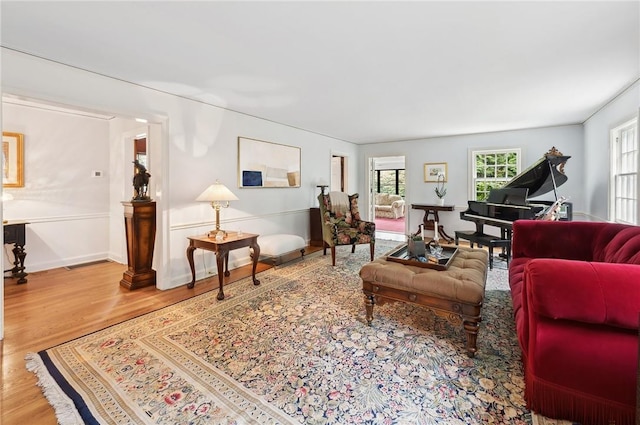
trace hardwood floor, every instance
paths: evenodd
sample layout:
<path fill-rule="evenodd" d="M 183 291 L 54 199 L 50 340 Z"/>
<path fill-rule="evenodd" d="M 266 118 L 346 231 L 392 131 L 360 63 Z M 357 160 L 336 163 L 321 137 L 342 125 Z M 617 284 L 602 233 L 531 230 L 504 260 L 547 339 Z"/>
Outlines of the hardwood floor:
<path fill-rule="evenodd" d="M 1 357 L 2 393 L 0 405 L 1 417 L 0 423 L 8 425 L 23 424 L 53 425 L 57 423 L 53 410 L 43 395 L 34 374 L 26 370 L 24 356 L 29 352 L 37 352 L 106 327 L 149 312 L 211 290 L 217 290 L 218 284 L 217 276 L 198 281 L 194 289 L 184 286 L 164 291 L 149 287 L 131 291 L 120 286 L 119 282 L 127 266 L 117 263 L 106 262 L 69 269 L 62 268 L 28 274 L 28 284 L 16 285 L 16 279 L 4 278 L 5 302 L 5 338 L 0 343 Z M 225 279 L 225 285 L 251 275 L 251 266 L 246 266 L 231 271 L 231 275 Z M 271 266 L 259 262 L 258 271 L 263 271 Z"/>

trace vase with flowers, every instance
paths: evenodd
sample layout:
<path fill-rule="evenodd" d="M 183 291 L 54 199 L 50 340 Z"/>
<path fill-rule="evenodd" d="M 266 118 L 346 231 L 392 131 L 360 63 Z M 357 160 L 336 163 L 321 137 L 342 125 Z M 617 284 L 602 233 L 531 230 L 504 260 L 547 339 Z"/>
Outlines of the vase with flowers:
<path fill-rule="evenodd" d="M 438 199 L 440 205 L 444 205 L 444 199 L 447 192 L 447 190 L 444 184 L 445 182 L 445 178 L 444 174 L 440 173 L 439 173 L 437 177 L 437 181 L 435 189 L 436 197 L 437 195 Z"/>

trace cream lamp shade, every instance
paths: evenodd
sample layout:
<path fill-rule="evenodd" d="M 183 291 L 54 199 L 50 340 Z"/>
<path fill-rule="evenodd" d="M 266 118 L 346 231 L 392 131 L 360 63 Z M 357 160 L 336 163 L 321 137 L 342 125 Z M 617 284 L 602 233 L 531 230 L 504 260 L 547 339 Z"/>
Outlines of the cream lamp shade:
<path fill-rule="evenodd" d="M 229 206 L 229 201 L 239 200 L 227 187 L 216 180 L 216 182 L 210 186 L 196 198 L 196 201 L 206 202 L 210 202 L 212 207 L 216 213 L 216 231 L 220 231 L 219 219 L 220 209 L 225 208 Z"/>

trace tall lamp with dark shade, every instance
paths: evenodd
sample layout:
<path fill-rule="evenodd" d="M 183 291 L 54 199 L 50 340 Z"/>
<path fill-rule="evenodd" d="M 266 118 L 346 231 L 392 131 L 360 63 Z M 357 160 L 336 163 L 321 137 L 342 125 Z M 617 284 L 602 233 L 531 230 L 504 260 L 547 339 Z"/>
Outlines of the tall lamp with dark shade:
<path fill-rule="evenodd" d="M 229 201 L 239 200 L 228 188 L 217 180 L 216 182 L 210 186 L 196 198 L 196 201 L 210 202 L 212 207 L 215 211 L 216 215 L 215 221 L 216 225 L 215 231 L 216 233 L 220 231 L 220 209 L 229 207 Z"/>

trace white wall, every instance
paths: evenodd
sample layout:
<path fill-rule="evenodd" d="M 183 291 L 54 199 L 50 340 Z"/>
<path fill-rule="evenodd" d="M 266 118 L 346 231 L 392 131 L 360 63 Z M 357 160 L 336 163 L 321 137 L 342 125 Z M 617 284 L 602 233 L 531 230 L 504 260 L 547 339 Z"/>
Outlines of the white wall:
<path fill-rule="evenodd" d="M 158 124 L 162 129 L 158 146 L 152 147 L 151 156 L 164 158 L 159 165 L 150 168 L 152 181 L 156 186 L 152 196 L 158 203 L 158 231 L 161 241 L 156 240 L 154 268 L 159 257 L 158 285 L 162 290 L 187 283 L 191 279 L 186 258 L 187 236 L 204 233 L 212 227 L 215 215 L 208 204 L 195 202 L 195 198 L 210 184 L 218 179 L 229 187 L 240 199 L 222 212 L 222 226 L 262 234 L 286 232 L 309 238 L 308 208 L 316 204 L 316 183 L 319 178 L 329 181 L 331 151 L 338 151 L 349 155 L 349 186 L 355 187 L 359 176 L 356 158 L 357 146 L 349 143 L 171 95 L 8 50 L 2 48 L 2 89 L 5 93 L 106 112 L 128 119 L 136 117 L 146 118 L 152 125 Z M 237 139 L 238 135 L 302 148 L 301 188 L 237 189 Z M 103 168 L 116 167 L 109 164 L 109 144 L 119 137 L 115 128 L 109 133 L 106 127 L 103 135 L 104 151 L 100 155 L 105 162 Z M 209 266 L 214 264 L 213 255 L 196 255 L 198 279 L 208 273 L 203 266 L 203 258 Z M 106 202 L 102 208 L 106 228 L 112 221 L 121 220 L 121 212 L 110 212 Z M 232 267 L 248 260 L 248 251 L 233 251 L 230 261 Z M 111 188 L 105 179 L 105 198 L 118 196 L 119 184 Z"/>
<path fill-rule="evenodd" d="M 25 186 L 21 188 L 4 188 L 15 198 L 3 205 L 5 220 L 25 220 L 31 223 L 27 226 L 26 265 L 29 272 L 107 258 L 109 246 L 108 220 L 109 214 L 109 147 L 108 140 L 109 128 L 106 120 L 8 103 L 3 103 L 3 130 L 24 134 L 24 158 Z M 11 246 L 5 246 L 5 255 L 10 254 L 4 259 L 12 261 Z M 101 171 L 102 177 L 92 177 L 93 171 Z"/>
<path fill-rule="evenodd" d="M 584 127 L 585 172 L 584 181 L 585 186 L 584 201 L 588 213 L 596 220 L 608 220 L 609 184 L 610 165 L 609 156 L 610 130 L 639 114 L 640 104 L 640 81 L 636 83 L 585 122 Z"/>
<path fill-rule="evenodd" d="M 308 208 L 317 204 L 317 180 L 322 177 L 328 182 L 330 171 L 331 149 L 349 152 L 355 164 L 356 146 L 311 133 L 238 114 L 213 108 L 200 107 L 192 111 L 191 119 L 199 123 L 194 132 L 170 144 L 170 182 L 171 202 L 170 218 L 172 225 L 171 262 L 171 274 L 183 281 L 190 271 L 184 257 L 187 244 L 187 236 L 204 233 L 213 228 L 215 216 L 210 204 L 195 202 L 196 197 L 217 179 L 231 189 L 240 200 L 231 202 L 230 207 L 221 211 L 221 228 L 259 234 L 292 233 L 309 240 Z M 301 147 L 301 188 L 238 188 L 237 163 L 237 136 L 247 137 Z M 230 267 L 248 261 L 248 251 L 237 250 L 230 254 Z M 206 263 L 210 268 L 215 266 L 213 256 L 201 254 L 205 257 L 202 261 L 196 258 L 196 264 Z M 348 175 L 358 176 L 354 168 Z M 203 268 L 199 268 L 198 273 L 206 274 Z"/>
<path fill-rule="evenodd" d="M 370 157 L 406 155 L 406 197 L 408 208 L 409 231 L 416 231 L 423 218 L 424 212 L 420 210 L 411 210 L 410 203 L 427 204 L 436 202 L 435 183 L 425 183 L 423 172 L 424 163 L 433 162 L 446 162 L 448 166 L 448 175 L 446 203 L 455 205 L 455 211 L 451 213 L 441 213 L 440 218 L 449 236 L 453 237 L 453 230 L 472 230 L 475 224 L 459 220 L 459 212 L 465 210 L 469 199 L 469 154 L 470 150 L 501 148 L 522 148 L 522 169 L 534 163 L 553 146 L 571 157 L 564 168 L 569 180 L 558 191 L 560 196 L 569 196 L 574 205 L 574 213 L 584 211 L 583 192 L 583 171 L 584 154 L 582 144 L 583 134 L 582 125 L 572 125 L 534 129 L 436 138 L 423 140 L 363 145 L 359 157 L 361 167 L 365 167 Z M 552 193 L 538 199 L 552 200 Z M 363 182 L 361 193 L 367 193 Z"/>

